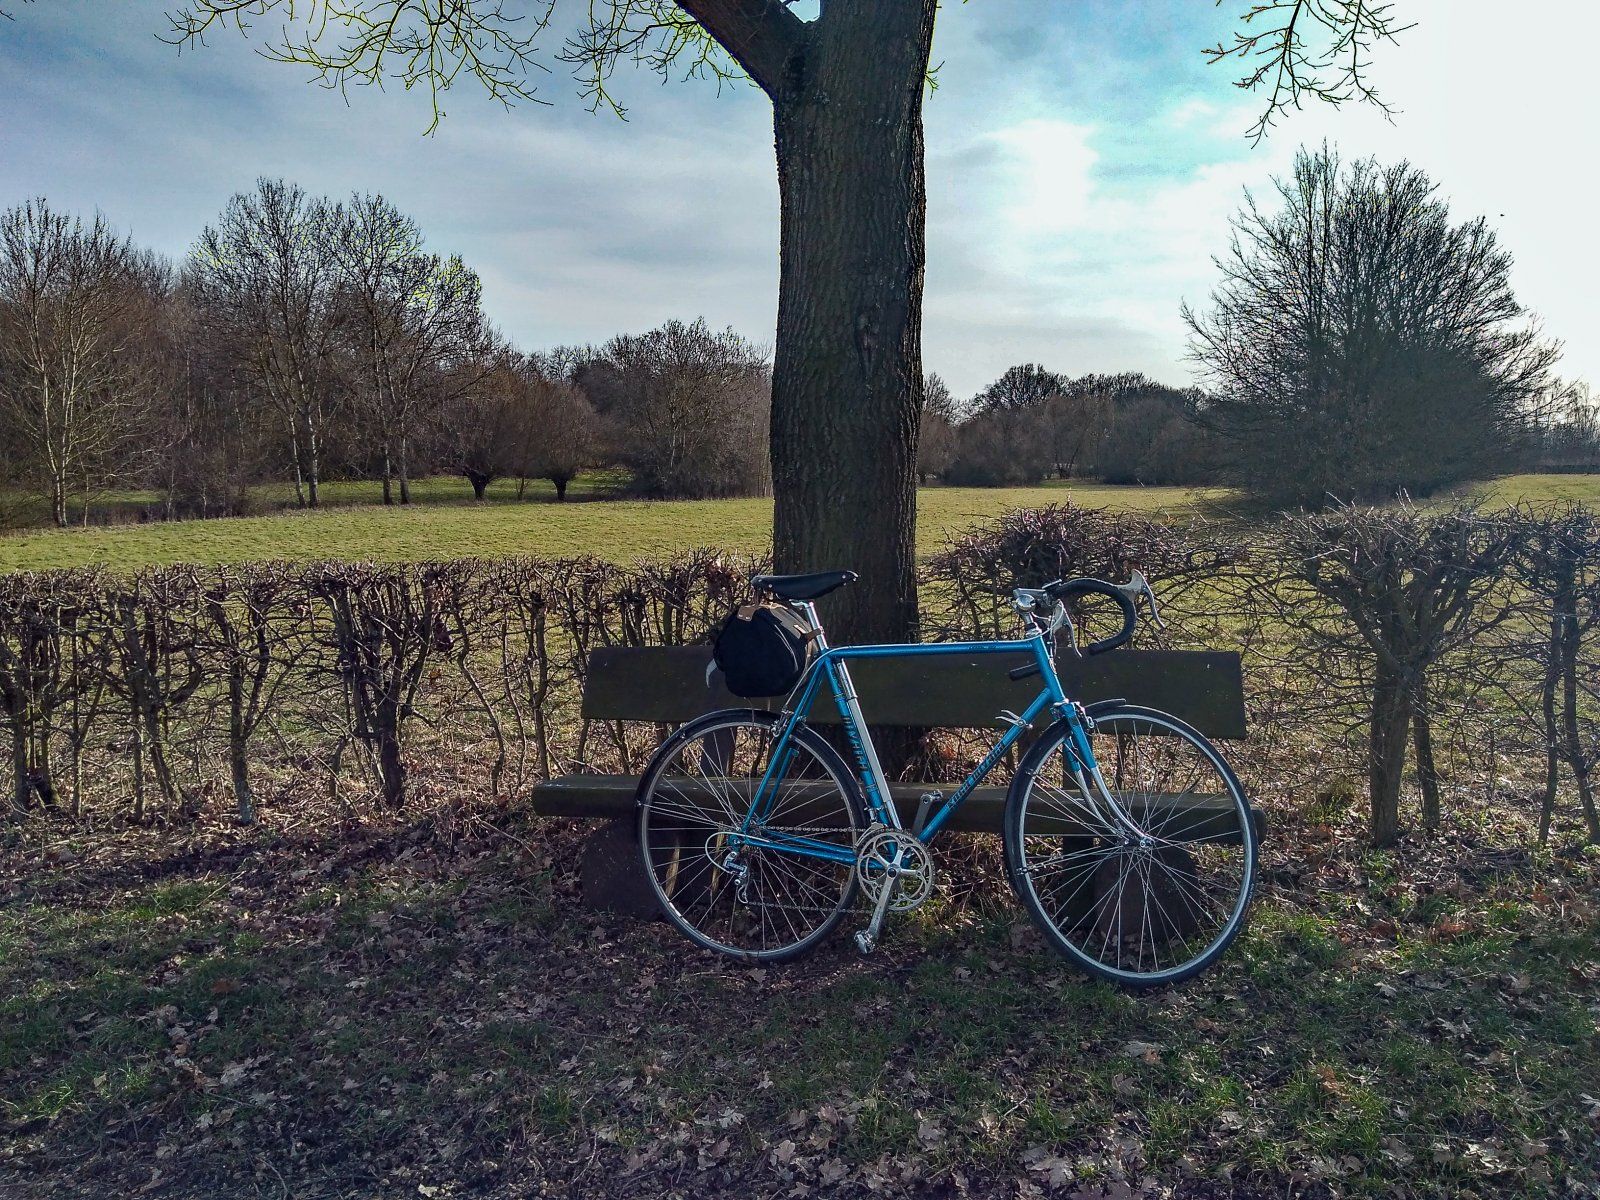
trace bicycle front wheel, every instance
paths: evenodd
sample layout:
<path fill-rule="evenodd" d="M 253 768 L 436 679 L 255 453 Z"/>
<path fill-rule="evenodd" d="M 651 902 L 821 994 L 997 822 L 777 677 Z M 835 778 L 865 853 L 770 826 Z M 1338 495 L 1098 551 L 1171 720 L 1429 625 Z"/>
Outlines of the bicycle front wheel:
<path fill-rule="evenodd" d="M 782 961 L 805 953 L 829 935 L 855 901 L 857 885 L 853 850 L 866 825 L 858 786 L 838 753 L 814 732 L 800 725 L 779 743 L 777 714 L 750 709 L 711 713 L 683 727 L 664 742 L 642 776 L 639 789 L 638 840 L 645 870 L 666 917 L 700 946 L 746 961 Z"/>
<path fill-rule="evenodd" d="M 1218 751 L 1187 723 L 1153 710 L 1126 705 L 1096 713 L 1089 743 L 1110 799 L 1101 793 L 1072 750 L 1070 725 L 1058 721 L 1027 753 L 1012 784 L 1005 815 L 1004 846 L 1011 884 L 1052 947 L 1089 973 L 1128 987 L 1143 988 L 1185 981 L 1215 962 L 1243 927 L 1251 895 L 1257 853 L 1256 830 L 1243 789 Z"/>

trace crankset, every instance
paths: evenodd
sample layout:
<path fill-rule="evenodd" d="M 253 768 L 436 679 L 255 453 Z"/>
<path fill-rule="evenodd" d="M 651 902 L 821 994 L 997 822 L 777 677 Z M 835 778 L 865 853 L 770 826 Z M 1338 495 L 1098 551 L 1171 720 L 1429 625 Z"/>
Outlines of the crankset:
<path fill-rule="evenodd" d="M 857 946 L 863 954 L 872 953 L 884 919 L 889 911 L 906 912 L 917 908 L 931 896 L 934 888 L 934 865 L 927 845 L 909 832 L 875 824 L 857 842 L 855 847 L 857 879 L 872 905 L 872 914 L 868 927 L 855 935 Z"/>

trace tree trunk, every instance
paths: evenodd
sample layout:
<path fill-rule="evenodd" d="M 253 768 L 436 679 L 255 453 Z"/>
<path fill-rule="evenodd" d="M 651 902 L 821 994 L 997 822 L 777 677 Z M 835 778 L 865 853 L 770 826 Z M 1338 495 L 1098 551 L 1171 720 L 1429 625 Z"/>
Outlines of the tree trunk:
<path fill-rule="evenodd" d="M 303 483 L 303 475 L 299 439 L 296 423 L 290 419 L 290 454 L 293 471 L 293 481 L 297 507 L 306 508 L 306 499 Z"/>
<path fill-rule="evenodd" d="M 1381 661 L 1377 664 L 1372 696 L 1369 750 L 1369 782 L 1372 841 L 1381 847 L 1394 841 L 1399 831 L 1399 801 L 1413 706 L 1413 691 L 1395 669 Z"/>
<path fill-rule="evenodd" d="M 409 438 L 404 419 L 402 417 L 398 440 L 398 466 L 400 493 L 400 504 L 409 505 L 412 501 L 410 488 L 409 461 Z"/>
<path fill-rule="evenodd" d="M 249 778 L 248 742 L 249 738 L 245 699 L 245 683 L 242 665 L 236 660 L 230 663 L 228 671 L 229 723 L 228 745 L 231 780 L 237 808 L 237 818 L 241 824 L 253 824 L 255 817 L 253 791 Z"/>
<path fill-rule="evenodd" d="M 388 808 L 395 811 L 402 809 L 405 803 L 405 769 L 401 746 L 399 706 L 386 698 L 377 706 L 375 735 L 378 745 L 378 761 L 383 799 Z"/>
<path fill-rule="evenodd" d="M 935 0 L 859 0 L 832 6 L 813 26 L 798 78 L 774 97 L 776 151 L 781 203 L 780 285 L 771 418 L 775 562 L 779 571 L 851 568 L 862 574 L 861 582 L 823 603 L 835 642 L 900 641 L 915 637 L 915 466 L 922 393 L 920 341 L 926 199 L 921 105 L 936 5 Z"/>
<path fill-rule="evenodd" d="M 556 493 L 556 497 L 559 504 L 565 502 L 569 480 L 564 477 L 553 477 L 552 480 Z"/>
<path fill-rule="evenodd" d="M 1564 561 L 1560 564 L 1551 609 L 1550 629 L 1545 649 L 1544 674 L 1541 691 L 1541 706 L 1546 744 L 1546 778 L 1540 813 L 1538 838 L 1541 846 L 1547 843 L 1559 787 L 1559 768 L 1563 753 L 1563 734 L 1557 714 L 1557 696 L 1563 673 L 1564 630 L 1566 615 L 1574 601 L 1571 595 L 1572 582 Z"/>
<path fill-rule="evenodd" d="M 484 501 L 487 487 L 492 478 L 490 475 L 471 471 L 462 472 L 471 484 L 475 499 L 479 501 Z"/>
<path fill-rule="evenodd" d="M 1436 832 L 1441 822 L 1441 812 L 1438 776 L 1431 738 L 1431 717 L 1428 704 L 1425 681 L 1418 680 L 1413 717 L 1413 735 L 1418 778 L 1422 799 L 1422 822 L 1425 829 Z"/>
<path fill-rule="evenodd" d="M 305 419 L 305 427 L 307 458 L 307 493 L 309 508 L 319 508 L 320 465 L 319 432 L 313 419 L 308 413 Z"/>
<path fill-rule="evenodd" d="M 394 503 L 392 484 L 392 473 L 391 456 L 386 444 L 382 457 L 382 504 L 388 507 Z"/>
<path fill-rule="evenodd" d="M 1577 667 L 1580 648 L 1580 632 L 1576 615 L 1567 620 L 1561 646 L 1564 739 L 1567 761 L 1574 774 L 1590 841 L 1600 844 L 1600 812 L 1597 808 L 1589 765 L 1580 736 Z"/>

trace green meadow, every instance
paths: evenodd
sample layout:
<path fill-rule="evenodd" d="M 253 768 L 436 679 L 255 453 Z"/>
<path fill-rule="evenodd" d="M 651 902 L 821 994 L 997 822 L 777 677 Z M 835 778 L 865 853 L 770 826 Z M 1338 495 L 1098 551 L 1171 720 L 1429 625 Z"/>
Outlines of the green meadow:
<path fill-rule="evenodd" d="M 513 482 L 493 484 L 484 503 L 475 502 L 464 480 L 419 480 L 414 505 L 384 507 L 375 482 L 334 483 L 325 487 L 323 510 L 284 510 L 261 516 L 20 532 L 0 538 L 0 572 L 100 565 L 119 570 L 178 563 L 217 563 L 259 560 L 366 559 L 397 561 L 517 554 L 557 557 L 590 554 L 620 562 L 703 546 L 762 551 L 770 541 L 771 503 L 768 499 L 657 501 L 615 499 L 616 477 L 597 475 L 575 481 L 568 504 L 555 504 L 547 484 L 532 486 L 518 503 Z M 1227 513 L 1231 495 L 1223 489 L 1112 486 L 1072 481 L 1009 489 L 926 487 L 919 499 L 919 553 L 936 551 L 950 534 L 1006 510 L 1066 501 L 1172 517 Z M 1600 475 L 1510 476 L 1468 493 L 1490 504 L 1578 502 L 1600 503 Z M 273 494 L 262 503 L 288 501 L 289 494 Z"/>

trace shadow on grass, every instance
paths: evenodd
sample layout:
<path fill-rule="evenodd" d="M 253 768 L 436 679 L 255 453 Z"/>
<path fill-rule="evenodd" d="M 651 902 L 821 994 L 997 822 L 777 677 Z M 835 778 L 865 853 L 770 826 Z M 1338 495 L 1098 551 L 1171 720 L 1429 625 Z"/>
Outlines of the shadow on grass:
<path fill-rule="evenodd" d="M 1136 998 L 1080 979 L 1049 958 L 1003 896 L 932 906 L 894 930 L 886 952 L 863 963 L 840 944 L 790 968 L 742 969 L 690 951 L 660 923 L 622 923 L 581 911 L 571 901 L 569 828 L 537 827 L 448 849 L 417 836 L 265 841 L 239 854 L 174 853 L 160 870 L 61 867 L 0 912 L 0 1087 L 10 1154 L 0 1167 L 22 1194 L 291 1195 L 520 1195 L 542 1183 L 562 1194 L 738 1194 L 800 1185 L 833 1195 L 909 1191 L 960 1174 L 973 1187 L 1151 1178 L 1210 1195 L 1224 1177 L 1244 1195 L 1333 1186 L 1341 1193 L 1543 1195 L 1594 1176 L 1592 1116 L 1579 1096 L 1596 1078 L 1594 916 L 1569 920 L 1531 903 L 1526 872 L 1496 877 L 1495 922 L 1441 941 L 1424 924 L 1375 941 L 1269 895 L 1251 931 L 1212 977 L 1183 990 Z"/>

